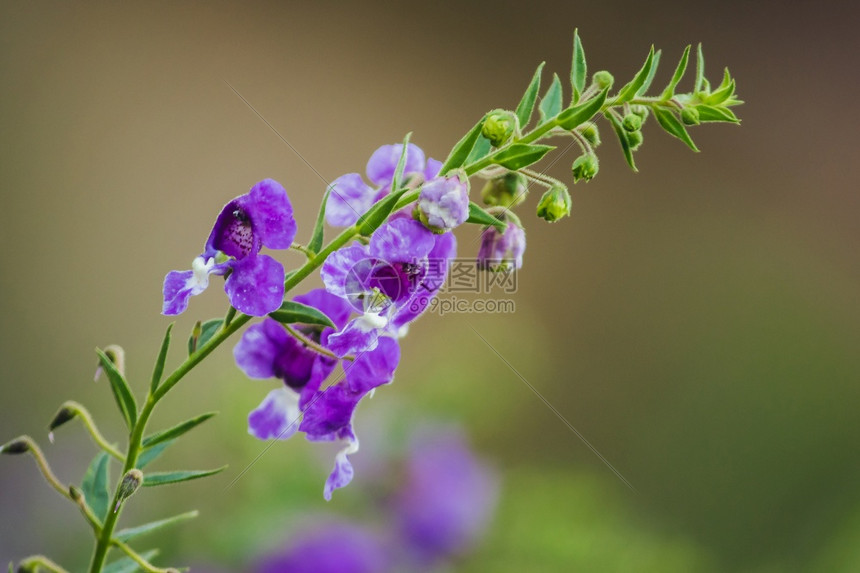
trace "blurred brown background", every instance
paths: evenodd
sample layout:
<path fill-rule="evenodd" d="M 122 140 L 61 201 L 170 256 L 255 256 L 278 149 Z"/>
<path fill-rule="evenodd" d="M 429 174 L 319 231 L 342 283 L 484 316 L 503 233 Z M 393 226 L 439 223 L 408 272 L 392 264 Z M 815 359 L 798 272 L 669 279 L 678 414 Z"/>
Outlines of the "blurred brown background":
<path fill-rule="evenodd" d="M 619 2 L 363 4 L 89 3 L 6 2 L 0 8 L 0 180 L 3 196 L 0 352 L 0 441 L 25 432 L 39 439 L 64 481 L 78 480 L 94 450 L 79 426 L 61 429 L 56 446 L 47 446 L 46 426 L 60 402 L 74 397 L 92 409 L 106 433 L 122 434 L 106 384 L 93 384 L 94 346 L 118 342 L 128 353 L 129 376 L 143 389 L 167 319 L 159 315 L 161 281 L 170 269 L 185 268 L 198 252 L 221 205 L 266 176 L 287 187 L 305 238 L 325 187 L 321 180 L 242 103 L 224 82 L 229 81 L 328 180 L 363 168 L 372 150 L 409 132 L 428 155 L 440 158 L 488 108 L 514 107 L 538 62 L 567 77 L 573 28 L 579 27 L 591 72 L 607 68 L 623 83 L 639 68 L 651 42 L 665 51 L 654 88 L 664 86 L 685 44 L 702 41 L 712 82 L 727 64 L 738 81 L 743 126 L 707 125 L 690 130 L 703 153 L 694 154 L 649 122 L 635 175 L 625 165 L 609 128 L 602 126 L 601 173 L 592 183 L 573 186 L 574 214 L 552 226 L 533 217 L 536 194 L 520 209 L 529 242 L 513 315 L 425 317 L 407 337 L 398 381 L 360 415 L 370 421 L 390 398 L 467 425 L 480 452 L 494 460 L 505 482 L 501 509 L 484 548 L 461 566 L 475 571 L 537 566 L 545 570 L 640 571 L 653 561 L 656 571 L 678 570 L 755 571 L 853 571 L 860 568 L 860 423 L 860 225 L 858 142 L 856 14 L 839 4 Z M 233 489 L 223 489 L 264 446 L 246 435 L 244 417 L 273 385 L 244 380 L 224 348 L 179 387 L 155 422 L 162 425 L 213 408 L 225 413 L 164 458 L 182 467 L 232 466 L 223 476 L 169 493 L 147 491 L 139 516 L 158 516 L 165 498 L 175 510 L 199 506 L 205 517 L 160 542 L 177 561 L 208 560 L 238 567 L 257 539 L 273 536 L 297 509 L 337 511 L 360 503 L 347 491 L 326 506 L 319 494 L 329 461 L 298 440 L 276 445 Z M 42 551 L 82 568 L 90 551 L 87 531 L 76 512 L 41 483 L 31 459 L 0 458 L 0 563 Z M 471 331 L 471 324 L 589 439 L 639 491 L 632 494 Z M 197 319 L 222 315 L 225 301 L 217 286 L 195 300 L 179 321 L 172 360 L 181 360 L 183 338 Z M 461 257 L 478 248 L 471 228 L 460 235 Z M 569 181 L 572 150 L 549 173 Z M 306 472 L 298 486 L 292 470 Z M 531 532 L 540 542 L 520 543 Z"/>

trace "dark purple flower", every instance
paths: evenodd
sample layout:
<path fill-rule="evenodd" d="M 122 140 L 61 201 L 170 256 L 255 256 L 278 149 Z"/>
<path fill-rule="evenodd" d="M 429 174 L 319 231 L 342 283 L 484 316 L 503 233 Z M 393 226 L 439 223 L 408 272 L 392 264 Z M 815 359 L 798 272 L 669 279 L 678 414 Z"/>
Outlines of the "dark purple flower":
<path fill-rule="evenodd" d="M 512 267 L 519 270 L 522 266 L 524 253 L 526 246 L 525 230 L 510 220 L 504 233 L 499 233 L 495 227 L 489 226 L 483 231 L 481 244 L 477 258 L 477 264 L 479 268 L 492 271 L 501 270 Z"/>
<path fill-rule="evenodd" d="M 178 315 L 187 308 L 190 296 L 199 294 L 208 287 L 209 275 L 228 275 L 225 288 L 232 305 L 241 312 L 256 316 L 262 316 L 277 309 L 284 299 L 284 268 L 277 260 L 258 253 L 263 246 L 273 249 L 285 249 L 291 246 L 296 230 L 292 208 L 285 190 L 277 181 L 266 179 L 253 186 L 248 193 L 235 198 L 224 207 L 218 217 L 201 255 L 195 258 L 190 271 L 171 271 L 165 278 L 163 288 L 163 315 Z M 228 260 L 219 262 L 225 255 Z"/>
<path fill-rule="evenodd" d="M 344 227 L 355 224 L 361 216 L 365 214 L 374 203 L 389 193 L 393 175 L 403 149 L 403 144 L 383 145 L 373 153 L 367 165 L 366 174 L 372 185 L 367 185 L 359 173 L 349 173 L 338 178 L 329 185 L 331 190 L 326 206 L 326 220 L 330 225 Z M 435 177 L 441 167 L 441 163 L 432 159 L 425 161 L 425 153 L 414 144 L 408 144 L 404 172 L 405 177 L 420 175 L 425 180 Z"/>
<path fill-rule="evenodd" d="M 496 476 L 473 456 L 463 437 L 457 432 L 437 430 L 420 434 L 414 439 L 404 485 L 396 497 L 396 514 L 400 533 L 416 555 L 418 560 L 426 563 L 452 556 L 469 548 L 485 529 L 496 504 L 498 491 Z"/>
<path fill-rule="evenodd" d="M 294 538 L 287 549 L 266 558 L 254 569 L 254 573 L 384 573 L 392 569 L 391 553 L 380 537 L 366 529 L 346 522 L 321 523 L 307 528 Z"/>
<path fill-rule="evenodd" d="M 438 177 L 427 182 L 422 186 L 416 207 L 420 221 L 433 231 L 439 233 L 450 231 L 465 222 L 469 215 L 469 183 L 467 178 L 457 175 L 449 177 Z"/>

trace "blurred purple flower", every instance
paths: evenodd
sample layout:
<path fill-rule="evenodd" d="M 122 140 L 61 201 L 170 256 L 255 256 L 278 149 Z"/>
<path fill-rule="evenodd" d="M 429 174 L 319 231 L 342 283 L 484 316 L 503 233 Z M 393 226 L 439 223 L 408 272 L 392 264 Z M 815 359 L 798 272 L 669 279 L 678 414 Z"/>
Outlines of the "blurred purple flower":
<path fill-rule="evenodd" d="M 526 246 L 526 239 L 524 230 L 512 221 L 508 221 L 507 227 L 504 233 L 499 233 L 495 226 L 489 226 L 483 231 L 481 244 L 477 257 L 477 264 L 480 269 L 495 271 L 509 267 L 520 269 L 523 263 L 523 256 Z"/>
<path fill-rule="evenodd" d="M 417 213 L 422 223 L 434 232 L 441 233 L 450 231 L 467 221 L 469 214 L 469 185 L 468 178 L 456 175 L 449 177 L 440 177 L 432 179 L 423 185 L 416 206 Z"/>

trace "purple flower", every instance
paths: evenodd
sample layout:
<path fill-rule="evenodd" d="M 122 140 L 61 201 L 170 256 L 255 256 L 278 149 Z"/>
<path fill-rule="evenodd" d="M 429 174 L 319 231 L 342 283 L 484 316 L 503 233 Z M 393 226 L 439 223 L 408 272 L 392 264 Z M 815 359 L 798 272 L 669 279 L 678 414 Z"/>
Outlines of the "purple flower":
<path fill-rule="evenodd" d="M 209 275 L 228 275 L 224 286 L 232 305 L 241 312 L 256 316 L 262 316 L 277 309 L 282 304 L 284 293 L 284 268 L 277 260 L 258 253 L 263 246 L 273 249 L 289 248 L 297 231 L 291 204 L 285 190 L 277 181 L 266 179 L 253 186 L 248 193 L 235 198 L 222 209 L 206 243 L 202 254 L 194 259 L 191 271 L 170 271 L 165 278 L 163 288 L 163 315 L 178 315 L 187 308 L 190 296 L 199 294 L 208 287 Z M 227 260 L 219 262 L 226 255 Z"/>
<path fill-rule="evenodd" d="M 326 220 L 330 225 L 344 227 L 355 224 L 361 216 L 365 214 L 374 203 L 389 193 L 394 173 L 403 149 L 403 144 L 383 145 L 373 153 L 366 167 L 366 174 L 372 185 L 367 185 L 359 173 L 349 173 L 338 178 L 329 185 L 331 191 L 326 204 Z M 405 177 L 420 175 L 425 180 L 435 177 L 441 167 L 442 163 L 432 159 L 425 161 L 425 153 L 414 144 L 408 144 L 404 172 Z"/>
<path fill-rule="evenodd" d="M 469 183 L 467 178 L 457 175 L 449 177 L 439 177 L 431 180 L 423 185 L 417 202 L 416 209 L 420 220 L 433 231 L 439 233 L 450 231 L 465 222 L 469 215 Z"/>
<path fill-rule="evenodd" d="M 399 531 L 420 561 L 427 563 L 457 554 L 469 548 L 486 528 L 496 503 L 498 490 L 495 475 L 473 456 L 462 436 L 458 432 L 436 430 L 418 435 L 413 441 L 412 452 L 408 465 L 404 485 L 396 499 L 396 512 Z"/>
<path fill-rule="evenodd" d="M 392 564 L 389 551 L 380 537 L 364 528 L 345 522 L 331 522 L 316 525 L 306 529 L 296 537 L 287 549 L 266 558 L 254 569 L 255 573 L 384 573 L 391 570 Z"/>
<path fill-rule="evenodd" d="M 504 233 L 499 233 L 495 227 L 489 226 L 483 232 L 481 245 L 477 257 L 477 264 L 480 269 L 495 271 L 507 269 L 512 266 L 516 269 L 521 269 L 523 261 L 523 256 L 526 246 L 525 231 L 510 220 Z"/>

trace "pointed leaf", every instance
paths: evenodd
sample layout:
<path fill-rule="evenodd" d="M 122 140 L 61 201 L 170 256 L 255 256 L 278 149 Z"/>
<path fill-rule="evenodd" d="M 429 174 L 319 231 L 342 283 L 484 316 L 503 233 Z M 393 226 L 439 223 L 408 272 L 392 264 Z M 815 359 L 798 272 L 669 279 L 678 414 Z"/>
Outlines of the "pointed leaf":
<path fill-rule="evenodd" d="M 391 193 L 373 205 L 369 211 L 362 216 L 357 224 L 360 234 L 368 236 L 374 232 L 378 227 L 382 225 L 394 209 L 399 199 L 408 189 L 404 188 L 396 192 Z"/>
<path fill-rule="evenodd" d="M 171 332 L 176 322 L 171 322 L 167 327 L 159 353 L 154 368 L 151 381 L 151 393 L 154 393 L 160 383 L 163 373 L 166 359 L 171 339 Z"/>
<path fill-rule="evenodd" d="M 661 100 L 668 100 L 674 95 L 675 89 L 685 74 L 691 49 L 691 45 L 687 45 L 677 66 L 670 82 L 661 95 Z"/>
<path fill-rule="evenodd" d="M 609 89 L 605 89 L 597 96 L 578 105 L 564 110 L 557 118 L 558 125 L 564 129 L 571 130 L 588 121 L 599 112 L 605 102 Z"/>
<path fill-rule="evenodd" d="M 130 430 L 132 429 L 137 419 L 137 405 L 128 383 L 123 375 L 119 371 L 114 363 L 102 350 L 97 348 L 96 351 L 103 369 L 109 380 L 117 404 Z"/>
<path fill-rule="evenodd" d="M 734 94 L 735 88 L 735 84 L 734 80 L 731 80 L 726 86 L 722 86 L 709 95 L 703 98 L 703 102 L 710 105 L 718 105 L 724 102 Z"/>
<path fill-rule="evenodd" d="M 555 148 L 554 146 L 532 144 L 514 143 L 493 155 L 493 163 L 500 165 L 512 171 L 516 171 L 520 169 L 531 165 L 539 161 L 546 153 Z"/>
<path fill-rule="evenodd" d="M 110 499 L 109 482 L 109 455 L 105 452 L 101 451 L 92 460 L 86 472 L 82 482 L 81 488 L 86 504 L 90 507 L 94 514 L 100 521 L 104 521 L 107 514 Z"/>
<path fill-rule="evenodd" d="M 142 451 L 138 458 L 136 465 L 137 469 L 143 469 L 162 454 L 164 450 L 175 442 L 172 440 L 168 440 L 152 446 Z"/>
<path fill-rule="evenodd" d="M 315 254 L 319 252 L 322 247 L 324 236 L 324 231 L 325 213 L 328 199 L 333 188 L 333 184 L 327 185 L 327 187 L 322 200 L 313 232 L 307 246 L 308 250 Z"/>
<path fill-rule="evenodd" d="M 487 156 L 490 152 L 492 148 L 492 145 L 490 141 L 482 135 L 479 136 L 473 148 L 466 161 L 466 164 L 470 164 L 480 160 Z"/>
<path fill-rule="evenodd" d="M 572 103 L 577 103 L 585 87 L 587 67 L 584 51 L 578 33 L 578 29 L 575 29 L 573 43 L 573 51 L 571 73 L 571 84 L 573 93 L 572 98 Z"/>
<path fill-rule="evenodd" d="M 657 50 L 654 55 L 653 61 L 650 69 L 648 74 L 645 79 L 642 85 L 636 92 L 636 96 L 643 96 L 647 91 L 652 83 L 657 70 L 662 52 L 661 50 Z"/>
<path fill-rule="evenodd" d="M 697 105 L 695 108 L 699 115 L 699 122 L 721 122 L 740 123 L 740 121 L 730 109 L 723 107 L 718 107 L 707 105 Z"/>
<path fill-rule="evenodd" d="M 139 526 L 123 529 L 115 533 L 114 537 L 120 541 L 127 542 L 136 537 L 156 531 L 165 527 L 195 518 L 199 515 L 199 511 L 195 510 L 168 518 L 152 522 Z"/>
<path fill-rule="evenodd" d="M 705 87 L 704 68 L 705 63 L 703 54 L 702 45 L 700 42 L 697 47 L 697 58 L 696 73 L 694 85 L 694 93 L 702 92 Z"/>
<path fill-rule="evenodd" d="M 615 99 L 613 100 L 613 104 L 619 104 L 629 101 L 634 98 L 638 91 L 645 83 L 649 75 L 654 64 L 655 52 L 653 45 L 652 45 L 645 62 L 642 67 L 637 73 L 632 80 L 621 89 Z"/>
<path fill-rule="evenodd" d="M 411 132 L 406 134 L 403 140 L 401 154 L 392 177 L 391 191 L 396 191 L 400 189 L 402 179 L 405 167 L 409 140 L 411 136 Z"/>
<path fill-rule="evenodd" d="M 467 160 L 481 134 L 486 115 L 479 121 L 473 127 L 452 149 L 440 170 L 440 175 L 444 175 L 453 170 L 462 167 Z"/>
<path fill-rule="evenodd" d="M 211 470 L 191 471 L 160 472 L 146 474 L 142 485 L 146 487 L 152 487 L 182 482 L 201 478 L 213 475 L 219 473 L 228 467 L 226 465 L 219 468 Z"/>
<path fill-rule="evenodd" d="M 166 430 L 161 431 L 151 435 L 143 439 L 142 444 L 142 448 L 149 448 L 163 442 L 177 438 L 209 419 L 217 414 L 217 412 L 209 412 L 183 422 Z"/>
<path fill-rule="evenodd" d="M 615 115 L 607 111 L 604 115 L 610 122 L 617 136 L 626 160 L 634 172 L 638 172 L 633 156 L 633 153 L 629 141 L 627 137 L 627 133 L 624 129 L 621 123 Z"/>
<path fill-rule="evenodd" d="M 545 62 L 542 62 L 538 67 L 528 87 L 516 109 L 516 115 L 518 119 L 521 131 L 527 126 L 531 117 L 540 87 L 541 75 Z"/>
<path fill-rule="evenodd" d="M 291 324 L 296 323 L 320 325 L 335 328 L 336 327 L 330 318 L 318 309 L 293 301 L 285 301 L 279 309 L 269 314 L 270 317 L 279 322 L 285 324 Z"/>
<path fill-rule="evenodd" d="M 653 111 L 656 119 L 666 132 L 680 139 L 690 147 L 694 151 L 699 152 L 680 120 L 670 111 L 664 108 L 657 106 L 653 106 Z"/>
<path fill-rule="evenodd" d="M 486 226 L 493 225 L 501 233 L 503 233 L 507 227 L 506 223 L 495 217 L 473 202 L 470 202 L 469 209 L 469 216 L 466 222 Z"/>
<path fill-rule="evenodd" d="M 201 323 L 197 322 L 199 326 L 195 326 L 194 331 L 188 341 L 188 352 L 190 356 L 209 341 L 216 333 L 223 323 L 223 319 L 211 319 Z"/>
<path fill-rule="evenodd" d="M 102 569 L 102 573 L 135 573 L 141 569 L 139 564 L 129 557 L 124 557 L 107 565 Z M 148 562 L 159 554 L 159 550 L 150 550 L 139 554 Z"/>
<path fill-rule="evenodd" d="M 552 82 L 539 106 L 539 114 L 542 121 L 555 117 L 561 112 L 563 95 L 561 82 L 557 74 L 554 74 Z"/>

